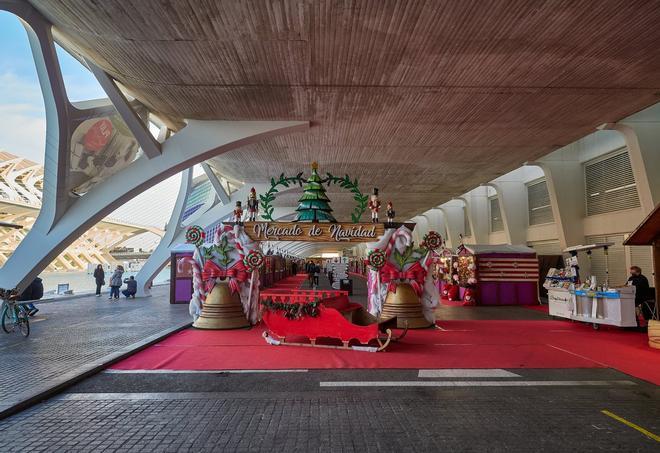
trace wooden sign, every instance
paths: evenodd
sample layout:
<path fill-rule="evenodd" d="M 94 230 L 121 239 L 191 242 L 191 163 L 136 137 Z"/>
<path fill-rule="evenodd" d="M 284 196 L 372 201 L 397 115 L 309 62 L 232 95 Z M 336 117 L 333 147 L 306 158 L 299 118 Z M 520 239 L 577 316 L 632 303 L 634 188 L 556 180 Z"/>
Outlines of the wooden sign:
<path fill-rule="evenodd" d="M 297 222 L 244 222 L 245 233 L 254 241 L 300 241 L 345 243 L 346 242 L 376 242 L 384 233 L 384 225 L 380 223 L 319 223 Z"/>

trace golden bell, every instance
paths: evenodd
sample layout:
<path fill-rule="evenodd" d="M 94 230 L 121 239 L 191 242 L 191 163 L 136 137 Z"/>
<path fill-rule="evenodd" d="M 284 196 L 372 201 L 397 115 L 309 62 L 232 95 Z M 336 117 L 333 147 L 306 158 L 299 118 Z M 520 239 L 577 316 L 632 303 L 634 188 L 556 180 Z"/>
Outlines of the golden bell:
<path fill-rule="evenodd" d="M 397 283 L 395 291 L 388 291 L 385 302 L 383 305 L 380 317 L 382 318 L 397 317 L 397 328 L 405 328 L 406 326 L 411 329 L 426 328 L 432 325 L 424 316 L 420 299 L 409 283 Z"/>
<path fill-rule="evenodd" d="M 215 285 L 203 304 L 201 314 L 197 320 L 193 323 L 193 327 L 201 329 L 212 329 L 217 330 L 242 328 L 251 326 L 250 325 L 244 314 L 243 307 L 238 292 L 232 293 L 227 282 L 220 282 Z"/>

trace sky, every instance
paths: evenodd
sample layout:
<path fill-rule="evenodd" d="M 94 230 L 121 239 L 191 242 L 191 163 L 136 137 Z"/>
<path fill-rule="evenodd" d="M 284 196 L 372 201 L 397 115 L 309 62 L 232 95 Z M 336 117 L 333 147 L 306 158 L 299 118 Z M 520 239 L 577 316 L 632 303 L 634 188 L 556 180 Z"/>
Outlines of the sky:
<path fill-rule="evenodd" d="M 42 164 L 44 160 L 44 149 L 46 125 L 43 99 L 26 32 L 19 20 L 10 13 L 0 11 L 0 149 Z M 177 175 L 152 188 L 113 213 L 110 217 L 134 223 L 162 228 L 168 220 L 175 201 L 180 179 Z M 102 98 L 107 97 L 91 72 L 60 47 L 56 46 L 67 95 L 70 101 L 77 101 Z"/>

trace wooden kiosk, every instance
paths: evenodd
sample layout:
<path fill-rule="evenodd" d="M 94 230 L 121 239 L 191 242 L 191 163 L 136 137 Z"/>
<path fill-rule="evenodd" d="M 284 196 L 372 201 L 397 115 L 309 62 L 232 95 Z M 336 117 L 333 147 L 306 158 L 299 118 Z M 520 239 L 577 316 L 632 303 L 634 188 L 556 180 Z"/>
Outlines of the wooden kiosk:
<path fill-rule="evenodd" d="M 659 269 L 660 271 L 660 202 L 651 213 L 646 218 L 631 234 L 624 242 L 623 244 L 627 246 L 646 246 L 651 245 L 653 248 L 653 264 L 655 271 L 653 285 L 655 289 L 655 314 L 654 319 L 650 320 L 648 326 L 649 346 L 660 350 L 660 321 L 658 320 L 659 312 L 660 280 Z"/>

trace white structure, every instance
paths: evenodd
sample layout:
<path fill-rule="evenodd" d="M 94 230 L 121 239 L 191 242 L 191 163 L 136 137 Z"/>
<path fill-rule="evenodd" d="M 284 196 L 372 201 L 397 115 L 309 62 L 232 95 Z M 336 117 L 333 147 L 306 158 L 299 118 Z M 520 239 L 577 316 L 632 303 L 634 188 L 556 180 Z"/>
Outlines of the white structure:
<path fill-rule="evenodd" d="M 43 185 L 43 166 L 5 152 L 0 152 L 0 221 L 22 225 L 22 229 L 0 227 L 0 265 L 4 264 L 31 229 L 40 211 Z M 127 240 L 146 233 L 162 236 L 164 232 L 157 228 L 133 224 L 107 217 L 85 232 L 48 264 L 48 269 L 52 271 L 86 271 L 89 265 L 103 264 L 108 265 L 117 264 L 117 260 L 110 254 L 110 250 L 121 245 Z"/>
<path fill-rule="evenodd" d="M 476 188 L 422 215 L 432 220 L 431 226 L 419 221 L 416 228 L 420 238 L 429 229 L 434 229 L 445 237 L 450 247 L 455 247 L 455 239 L 460 229 L 464 229 L 465 243 L 492 244 L 526 244 L 535 248 L 539 254 L 560 254 L 565 247 L 608 241 L 616 243 L 609 251 L 613 284 L 622 284 L 627 277 L 627 267 L 638 264 L 649 278 L 654 272 L 650 247 L 624 247 L 621 243 L 660 201 L 660 103 L 614 124 L 607 124 L 585 137 Z M 602 251 L 595 251 L 590 262 L 581 256 L 581 268 L 587 273 L 592 272 L 602 281 L 604 277 L 604 256 Z M 459 210 L 461 204 L 467 209 L 465 222 Z"/>
<path fill-rule="evenodd" d="M 52 27 L 28 2 L 0 1 L 0 7 L 20 17 L 25 23 L 45 102 L 47 126 L 42 209 L 32 228 L 0 271 L 0 288 L 22 287 L 53 261 L 65 248 L 91 227 L 122 204 L 164 179 L 203 161 L 238 147 L 280 134 L 305 130 L 310 125 L 306 121 L 188 121 L 186 126 L 171 136 L 164 126 L 157 141 L 149 132 L 143 120 L 136 112 L 133 105 L 109 76 L 91 63 L 87 63 L 101 84 L 112 102 L 89 107 L 85 104 L 71 104 L 67 98 L 52 36 Z M 96 118 L 105 118 L 118 113 L 143 151 L 131 162 L 100 179 L 84 193 L 74 193 L 73 189 L 80 186 L 74 179 L 72 163 L 73 138 L 85 121 Z"/>

